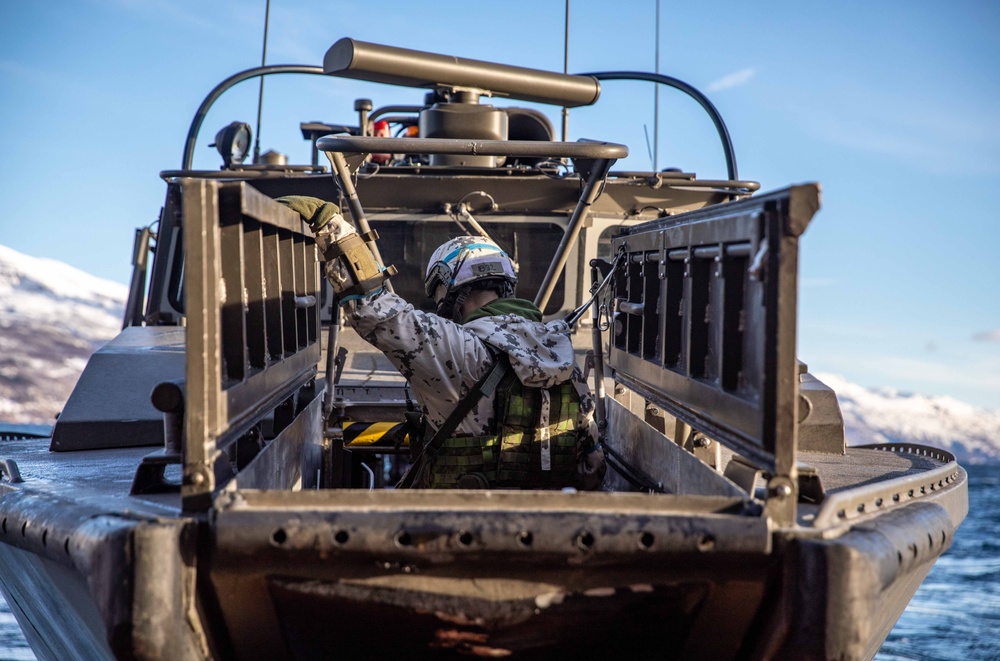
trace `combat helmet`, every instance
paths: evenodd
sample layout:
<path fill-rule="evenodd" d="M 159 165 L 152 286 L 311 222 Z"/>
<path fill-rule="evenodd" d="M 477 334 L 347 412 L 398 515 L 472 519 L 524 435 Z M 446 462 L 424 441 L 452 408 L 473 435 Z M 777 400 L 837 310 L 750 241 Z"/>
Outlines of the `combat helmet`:
<path fill-rule="evenodd" d="M 447 241 L 436 249 L 429 260 L 425 277 L 425 293 L 437 303 L 437 313 L 441 316 L 458 321 L 459 311 L 466 297 L 473 290 L 493 290 L 502 298 L 513 296 L 517 278 L 517 267 L 511 258 L 491 239 L 481 236 L 460 236 Z"/>

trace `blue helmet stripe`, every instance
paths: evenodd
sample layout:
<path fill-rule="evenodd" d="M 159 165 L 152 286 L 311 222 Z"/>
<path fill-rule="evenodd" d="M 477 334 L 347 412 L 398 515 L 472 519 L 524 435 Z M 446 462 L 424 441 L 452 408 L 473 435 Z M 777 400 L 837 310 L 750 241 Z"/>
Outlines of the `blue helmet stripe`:
<path fill-rule="evenodd" d="M 476 249 L 483 249 L 498 252 L 502 255 L 507 256 L 505 252 L 494 245 L 482 243 L 477 243 L 475 244 L 469 244 L 451 252 L 442 259 L 443 262 L 448 263 L 455 259 L 463 251 L 470 251 Z"/>

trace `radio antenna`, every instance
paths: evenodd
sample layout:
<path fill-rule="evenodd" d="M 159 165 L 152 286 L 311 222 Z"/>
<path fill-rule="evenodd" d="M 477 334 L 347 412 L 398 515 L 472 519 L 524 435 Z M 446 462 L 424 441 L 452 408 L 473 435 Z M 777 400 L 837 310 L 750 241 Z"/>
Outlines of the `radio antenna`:
<path fill-rule="evenodd" d="M 659 135 L 658 127 L 659 123 L 659 84 L 654 84 L 654 118 L 653 149 L 652 162 L 654 171 L 658 171 L 658 157 Z M 655 27 L 655 73 L 660 74 L 660 0 L 656 0 Z"/>
<path fill-rule="evenodd" d="M 261 117 L 265 75 L 261 75 L 260 78 L 258 102 L 257 118 L 255 134 L 255 143 L 252 163 L 258 164 L 260 155 L 260 135 Z M 270 0 L 267 0 L 266 5 L 264 30 L 262 54 L 261 65 L 262 69 L 266 64 L 266 55 L 269 15 Z"/>
<path fill-rule="evenodd" d="M 565 10 L 564 14 L 565 18 L 564 29 L 564 74 L 568 74 L 569 48 L 569 20 L 570 0 L 565 0 Z M 568 107 L 563 106 L 562 111 L 562 140 L 564 143 L 567 139 L 568 127 L 569 111 Z"/>

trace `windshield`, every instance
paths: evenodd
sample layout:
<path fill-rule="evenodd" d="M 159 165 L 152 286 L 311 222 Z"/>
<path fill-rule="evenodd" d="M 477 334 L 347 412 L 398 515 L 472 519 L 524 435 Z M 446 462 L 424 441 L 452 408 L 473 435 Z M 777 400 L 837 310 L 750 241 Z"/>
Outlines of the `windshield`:
<path fill-rule="evenodd" d="M 424 276 L 428 260 L 435 249 L 448 240 L 464 233 L 453 221 L 382 221 L 372 220 L 371 225 L 379 233 L 378 247 L 385 263 L 397 266 L 398 274 L 391 279 L 395 292 L 419 309 L 432 311 L 435 305 L 424 293 Z M 479 221 L 493 240 L 506 250 L 519 266 L 516 296 L 530 300 L 534 299 L 563 235 L 562 226 L 549 223 L 495 223 Z M 551 314 L 558 312 L 563 306 L 563 279 L 561 275 L 544 313 Z"/>

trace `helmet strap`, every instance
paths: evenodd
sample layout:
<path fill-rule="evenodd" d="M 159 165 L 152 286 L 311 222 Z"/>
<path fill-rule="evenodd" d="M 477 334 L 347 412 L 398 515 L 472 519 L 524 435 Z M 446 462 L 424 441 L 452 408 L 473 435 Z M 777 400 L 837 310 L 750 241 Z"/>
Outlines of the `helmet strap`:
<path fill-rule="evenodd" d="M 437 314 L 442 317 L 453 321 L 460 324 L 463 316 L 461 310 L 464 303 L 471 291 L 471 287 L 465 286 L 456 291 L 449 292 L 438 302 L 436 310 Z"/>

